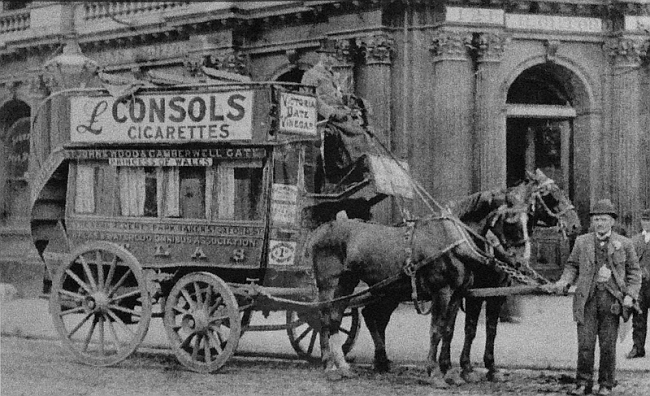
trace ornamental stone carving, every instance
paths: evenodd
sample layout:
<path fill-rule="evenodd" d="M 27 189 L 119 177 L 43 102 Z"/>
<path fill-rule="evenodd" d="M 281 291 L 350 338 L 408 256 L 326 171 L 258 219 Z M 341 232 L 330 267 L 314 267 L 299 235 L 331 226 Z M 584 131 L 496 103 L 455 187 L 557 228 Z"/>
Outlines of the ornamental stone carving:
<path fill-rule="evenodd" d="M 360 49 L 362 55 L 364 55 L 366 64 L 370 65 L 373 64 L 390 64 L 394 53 L 395 42 L 393 38 L 386 34 L 377 34 L 379 35 L 370 36 L 356 39 L 357 45 Z"/>
<path fill-rule="evenodd" d="M 627 38 L 614 38 L 605 42 L 604 49 L 616 66 L 627 66 L 632 67 L 639 66 L 646 55 L 647 54 L 649 42 L 645 40 L 638 40 Z"/>
<path fill-rule="evenodd" d="M 352 40 L 334 40 L 334 50 L 335 48 L 334 58 L 338 61 L 338 67 L 353 66 L 357 57 L 358 53 L 357 47 L 354 46 Z"/>
<path fill-rule="evenodd" d="M 184 59 L 183 58 L 183 63 L 185 68 L 190 76 L 195 76 L 200 75 L 201 71 L 201 67 L 204 66 L 205 60 L 205 56 L 200 54 L 192 53 L 188 53 Z"/>
<path fill-rule="evenodd" d="M 497 33 L 480 33 L 474 36 L 472 45 L 476 51 L 479 62 L 499 62 L 502 58 L 506 48 L 507 43 L 510 41 L 509 37 L 506 37 Z"/>
<path fill-rule="evenodd" d="M 468 32 L 461 32 L 439 31 L 433 35 L 430 49 L 434 57 L 434 61 L 447 60 L 468 60 L 468 49 L 472 47 L 472 34 Z"/>
<path fill-rule="evenodd" d="M 238 51 L 230 51 L 227 52 L 211 54 L 205 58 L 204 63 L 205 66 L 219 70 L 247 76 L 250 75 L 249 61 L 247 55 Z"/>

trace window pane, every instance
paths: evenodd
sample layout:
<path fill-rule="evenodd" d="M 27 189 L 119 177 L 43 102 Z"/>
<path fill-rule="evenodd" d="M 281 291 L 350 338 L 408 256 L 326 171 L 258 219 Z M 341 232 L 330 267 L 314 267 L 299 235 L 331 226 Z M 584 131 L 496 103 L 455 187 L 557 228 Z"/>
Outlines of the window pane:
<path fill-rule="evenodd" d="M 158 213 L 157 204 L 157 177 L 156 168 L 152 167 L 145 167 L 145 186 L 144 209 L 144 217 L 157 217 Z"/>
<path fill-rule="evenodd" d="M 205 176 L 206 172 L 204 167 L 183 167 L 179 170 L 180 178 L 180 201 L 181 217 L 186 218 L 205 218 Z"/>
<path fill-rule="evenodd" d="M 76 183 L 75 206 L 75 213 L 95 213 L 95 184 L 96 180 L 95 175 L 95 167 L 81 164 L 78 164 L 77 168 Z"/>
<path fill-rule="evenodd" d="M 235 204 L 234 213 L 235 219 L 246 220 L 258 220 L 262 218 L 260 209 L 262 189 L 262 168 L 235 168 L 234 174 L 235 184 Z"/>
<path fill-rule="evenodd" d="M 153 167 L 139 168 L 141 167 L 119 167 L 118 172 L 119 195 L 120 201 L 120 211 L 122 216 L 139 217 L 145 216 L 150 217 L 157 216 L 157 182 L 156 169 Z"/>

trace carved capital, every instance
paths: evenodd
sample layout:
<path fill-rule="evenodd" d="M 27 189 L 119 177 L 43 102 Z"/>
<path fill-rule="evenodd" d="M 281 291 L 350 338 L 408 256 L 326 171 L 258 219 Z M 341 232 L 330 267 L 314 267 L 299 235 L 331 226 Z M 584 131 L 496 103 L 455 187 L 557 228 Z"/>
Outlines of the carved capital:
<path fill-rule="evenodd" d="M 51 79 L 46 78 L 44 74 L 37 73 L 30 75 L 27 81 L 30 96 L 37 99 L 46 97 L 50 91 L 49 87 L 52 83 Z"/>
<path fill-rule="evenodd" d="M 395 43 L 393 38 L 386 34 L 379 34 L 371 36 L 356 39 L 357 45 L 364 56 L 366 64 L 391 64 L 392 57 L 394 52 Z"/>
<path fill-rule="evenodd" d="M 458 32 L 440 31 L 435 33 L 432 39 L 430 49 L 434 57 L 434 61 L 449 60 L 468 60 L 468 48 L 472 48 L 472 35 L 468 32 Z"/>
<path fill-rule="evenodd" d="M 201 68 L 205 63 L 205 56 L 201 54 L 193 53 L 188 53 L 183 60 L 183 63 L 186 70 L 191 76 L 198 76 L 201 72 Z"/>
<path fill-rule="evenodd" d="M 510 40 L 510 38 L 497 33 L 480 33 L 474 36 L 473 45 L 476 49 L 479 62 L 500 62 L 505 51 L 507 45 Z"/>
<path fill-rule="evenodd" d="M 358 49 L 354 45 L 352 41 L 347 39 L 343 40 L 334 40 L 334 51 L 333 56 L 337 61 L 339 67 L 350 67 L 354 65 L 358 55 Z"/>
<path fill-rule="evenodd" d="M 246 76 L 250 75 L 249 59 L 248 59 L 247 55 L 239 51 L 228 51 L 219 53 L 211 54 L 205 58 L 204 65 L 211 68 L 226 72 L 238 74 Z"/>
<path fill-rule="evenodd" d="M 648 50 L 648 41 L 644 40 L 638 40 L 627 38 L 614 38 L 605 42 L 604 49 L 610 57 L 615 66 L 628 67 L 635 67 L 640 65 Z"/>

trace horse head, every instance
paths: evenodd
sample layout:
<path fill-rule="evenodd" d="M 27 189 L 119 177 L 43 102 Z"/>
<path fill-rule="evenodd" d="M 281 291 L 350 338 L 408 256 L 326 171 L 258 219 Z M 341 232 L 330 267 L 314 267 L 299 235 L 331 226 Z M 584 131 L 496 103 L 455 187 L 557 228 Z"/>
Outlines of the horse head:
<path fill-rule="evenodd" d="M 560 232 L 566 237 L 568 235 L 575 235 L 580 232 L 581 226 L 579 218 L 574 206 L 562 190 L 558 186 L 553 179 L 549 178 L 541 171 L 538 168 L 535 173 L 527 172 L 527 182 L 524 184 L 529 187 L 528 192 L 531 214 L 531 224 L 543 227 L 557 227 Z"/>
<path fill-rule="evenodd" d="M 506 201 L 501 205 L 488 216 L 488 221 L 486 224 L 485 234 L 487 239 L 492 241 L 492 245 L 495 246 L 495 257 L 505 262 L 516 265 L 529 265 L 531 254 L 531 246 L 530 237 L 532 229 L 526 202 L 518 196 L 512 196 L 506 195 Z"/>

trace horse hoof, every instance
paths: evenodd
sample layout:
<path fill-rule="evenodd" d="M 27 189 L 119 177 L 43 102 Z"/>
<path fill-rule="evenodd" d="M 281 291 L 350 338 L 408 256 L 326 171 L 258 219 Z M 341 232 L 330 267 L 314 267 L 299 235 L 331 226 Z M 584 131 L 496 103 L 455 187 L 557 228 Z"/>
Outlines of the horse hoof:
<path fill-rule="evenodd" d="M 340 372 L 341 377 L 345 379 L 350 379 L 357 378 L 360 376 L 352 370 L 350 369 L 341 369 Z"/>
<path fill-rule="evenodd" d="M 468 383 L 476 383 L 481 381 L 480 376 L 473 370 L 464 370 L 461 374 L 461 378 L 462 378 Z"/>
<path fill-rule="evenodd" d="M 441 389 L 445 389 L 450 387 L 450 385 L 446 382 L 444 378 L 440 377 L 430 377 L 430 383 L 434 388 Z"/>
<path fill-rule="evenodd" d="M 386 373 L 390 371 L 390 363 L 389 359 L 384 361 L 375 361 L 373 365 L 374 370 L 379 373 Z"/>
<path fill-rule="evenodd" d="M 453 385 L 458 386 L 463 385 L 467 382 L 462 377 L 458 371 L 454 369 L 450 370 L 445 374 L 444 379 L 449 385 Z"/>
<path fill-rule="evenodd" d="M 504 374 L 499 371 L 489 371 L 486 375 L 487 380 L 491 382 L 505 382 L 506 380 Z"/>

